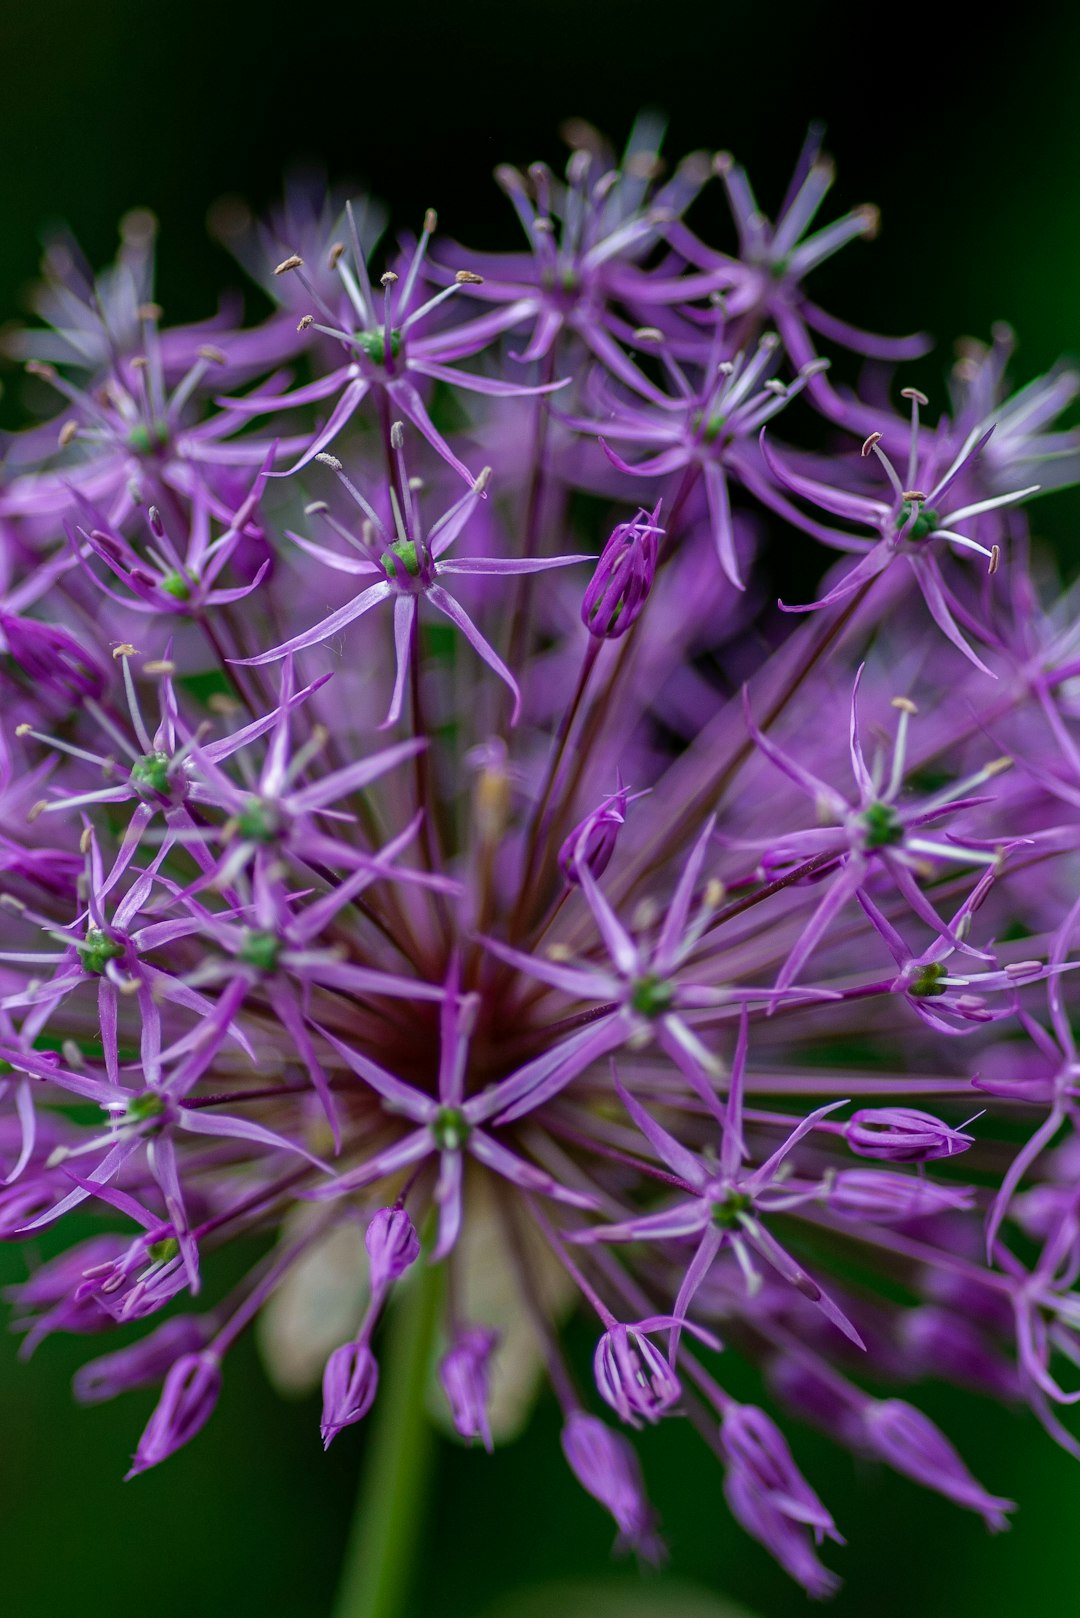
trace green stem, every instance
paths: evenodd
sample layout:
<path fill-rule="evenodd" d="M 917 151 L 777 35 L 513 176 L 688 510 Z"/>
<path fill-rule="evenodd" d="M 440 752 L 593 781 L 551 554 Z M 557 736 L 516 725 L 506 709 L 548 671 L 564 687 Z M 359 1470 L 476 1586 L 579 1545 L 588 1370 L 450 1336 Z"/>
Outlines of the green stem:
<path fill-rule="evenodd" d="M 443 1267 L 424 1264 L 412 1285 L 402 1291 L 390 1320 L 383 1363 L 385 1372 L 375 1410 L 373 1429 L 332 1618 L 400 1618 L 407 1610 L 408 1584 L 415 1561 L 425 1493 L 434 1457 L 434 1435 L 423 1406 L 442 1295 Z"/>

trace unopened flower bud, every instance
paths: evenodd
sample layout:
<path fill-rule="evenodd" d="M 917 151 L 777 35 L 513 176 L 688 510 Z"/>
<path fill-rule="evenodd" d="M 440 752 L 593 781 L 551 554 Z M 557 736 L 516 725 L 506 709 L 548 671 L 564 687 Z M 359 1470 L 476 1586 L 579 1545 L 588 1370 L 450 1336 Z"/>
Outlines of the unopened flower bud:
<path fill-rule="evenodd" d="M 617 639 L 627 632 L 640 615 L 652 587 L 658 559 L 658 540 L 663 531 L 657 525 L 659 504 L 650 516 L 641 510 L 633 522 L 617 526 L 604 546 L 582 603 L 581 616 L 586 628 L 598 639 Z"/>
<path fill-rule="evenodd" d="M 956 1449 L 940 1430 L 923 1412 L 898 1398 L 877 1401 L 869 1400 L 862 1410 L 861 1437 L 870 1451 L 900 1473 L 952 1500 L 956 1504 L 979 1513 L 993 1532 L 1008 1528 L 1007 1514 L 1015 1509 L 1014 1502 L 989 1495 L 970 1473 Z"/>
<path fill-rule="evenodd" d="M 901 1334 L 905 1350 L 925 1375 L 947 1380 L 961 1386 L 975 1389 L 1002 1400 L 1015 1399 L 1019 1390 L 1019 1379 L 1013 1366 L 996 1351 L 987 1337 L 971 1320 L 951 1310 L 926 1305 L 905 1311 L 901 1319 Z"/>
<path fill-rule="evenodd" d="M 221 1367 L 219 1357 L 208 1349 L 184 1355 L 173 1363 L 166 1376 L 161 1397 L 140 1439 L 128 1479 L 162 1462 L 186 1444 L 199 1432 L 214 1410 L 221 1390 Z"/>
<path fill-rule="evenodd" d="M 885 1223 L 928 1217 L 950 1211 L 970 1209 L 974 1204 L 973 1188 L 939 1184 L 922 1178 L 880 1170 L 846 1170 L 838 1173 L 832 1183 L 828 1198 L 828 1208 L 843 1218 Z"/>
<path fill-rule="evenodd" d="M 625 812 L 627 804 L 643 794 L 629 795 L 627 789 L 620 785 L 619 789 L 576 825 L 559 848 L 558 863 L 567 882 L 576 886 L 580 881 L 580 864 L 584 862 L 592 876 L 597 879 L 604 873 L 613 855 L 620 829 L 625 822 Z"/>
<path fill-rule="evenodd" d="M 784 1436 L 769 1416 L 757 1407 L 734 1404 L 725 1409 L 721 1425 L 721 1441 L 729 1466 L 742 1470 L 750 1483 L 766 1497 L 774 1508 L 795 1522 L 811 1527 L 817 1535 L 839 1539 L 831 1516 L 799 1471 Z"/>
<path fill-rule="evenodd" d="M 633 1446 L 624 1435 L 614 1431 L 598 1418 L 577 1409 L 568 1416 L 562 1432 L 562 1448 L 568 1464 L 582 1487 L 610 1512 L 619 1530 L 619 1544 L 630 1547 L 647 1560 L 659 1561 L 664 1549 L 655 1531 L 655 1514 L 646 1496 L 639 1461 Z"/>
<path fill-rule="evenodd" d="M 815 1599 L 823 1599 L 835 1593 L 840 1581 L 818 1559 L 806 1528 L 777 1508 L 772 1499 L 759 1491 L 744 1470 L 734 1466 L 725 1476 L 724 1493 L 728 1506 L 737 1522 L 770 1553 L 785 1570 Z"/>
<path fill-rule="evenodd" d="M 365 1235 L 365 1243 L 370 1260 L 370 1289 L 375 1293 L 395 1281 L 409 1268 L 419 1255 L 420 1243 L 411 1219 L 402 1207 L 378 1209 L 368 1226 Z"/>
<path fill-rule="evenodd" d="M 594 1357 L 594 1373 L 599 1393 L 624 1421 L 639 1428 L 642 1419 L 654 1423 L 677 1401 L 681 1392 L 680 1384 L 666 1357 L 640 1332 L 629 1326 L 620 1324 L 605 1332 L 598 1342 Z"/>
<path fill-rule="evenodd" d="M 326 1450 L 344 1428 L 361 1420 L 369 1411 L 376 1395 L 378 1383 L 378 1365 L 366 1342 L 354 1341 L 345 1344 L 332 1352 L 326 1363 L 323 1379 L 323 1408 L 321 1424 L 321 1435 Z"/>
<path fill-rule="evenodd" d="M 487 1328 L 469 1327 L 460 1332 L 439 1365 L 439 1376 L 449 1405 L 454 1427 L 460 1436 L 470 1441 L 480 1438 L 489 1453 L 493 1448 L 488 1409 L 490 1386 L 490 1361 L 500 1334 Z"/>
<path fill-rule="evenodd" d="M 933 1115 L 914 1109 L 899 1107 L 859 1109 L 845 1126 L 844 1133 L 849 1146 L 857 1155 L 897 1162 L 923 1162 L 958 1154 L 973 1144 L 973 1137 L 951 1127 Z"/>

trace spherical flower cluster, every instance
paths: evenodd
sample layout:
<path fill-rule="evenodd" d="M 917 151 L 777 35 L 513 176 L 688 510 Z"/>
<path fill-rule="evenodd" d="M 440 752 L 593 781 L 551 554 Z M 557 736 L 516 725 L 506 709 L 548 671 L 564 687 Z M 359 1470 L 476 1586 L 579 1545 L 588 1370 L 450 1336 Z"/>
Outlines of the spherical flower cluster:
<path fill-rule="evenodd" d="M 621 158 L 579 124 L 565 173 L 498 171 L 527 239 L 519 252 L 469 254 L 426 217 L 419 237 L 384 238 L 378 209 L 295 197 L 260 233 L 233 222 L 225 234 L 277 303 L 263 324 L 234 330 L 232 313 L 171 330 L 153 296 L 153 220 L 129 214 L 117 263 L 95 281 L 63 242 L 50 248 L 38 308 L 47 325 L 7 340 L 31 370 L 39 420 L 7 442 L 0 499 L 0 1237 L 26 1242 L 78 1209 L 99 1227 L 29 1268 L 10 1296 L 27 1353 L 47 1335 L 142 1323 L 144 1335 L 87 1363 L 75 1382 L 81 1401 L 159 1384 L 162 1397 L 133 1455 L 138 1474 L 195 1437 L 228 1389 L 230 1346 L 255 1321 L 272 1370 L 322 1380 L 327 1446 L 377 1404 L 384 1317 L 435 1284 L 420 1361 L 458 1434 L 491 1449 L 521 1419 L 541 1381 L 562 1407 L 568 1468 L 642 1557 L 663 1551 L 631 1430 L 687 1415 L 716 1454 L 731 1513 L 814 1596 L 836 1585 L 820 1554 L 841 1536 L 776 1421 L 785 1410 L 1003 1528 L 1013 1504 L 984 1487 L 915 1401 L 928 1374 L 1028 1405 L 1059 1443 L 1080 1454 L 1064 1420 L 1080 1358 L 1080 1065 L 1072 1022 L 1080 919 L 1080 653 L 1075 591 L 1061 591 L 1019 508 L 1041 486 L 1080 479 L 1080 441 L 1056 423 L 1080 386 L 1064 369 L 1006 396 L 1007 333 L 962 350 L 944 415 L 893 369 L 926 345 L 864 334 L 815 306 L 805 283 L 825 257 L 877 227 L 869 208 L 817 225 L 833 174 L 812 135 L 775 223 L 726 154 L 664 168 L 657 125 L 640 119 Z M 726 194 L 736 226 L 730 251 L 702 242 L 685 214 L 710 184 Z M 762 1369 L 775 1414 L 736 1401 L 725 1367 L 744 1358 Z M 784 559 L 813 546 L 823 581 L 814 602 L 791 602 Z M 231 1293 L 219 1284 L 217 1254 L 241 1240 L 258 1261 Z M 573 1310 L 593 1322 L 593 1371 L 563 1345 Z M 845 384 L 851 351 L 867 360 L 865 395 Z M 334 1308 L 310 1307 L 315 1271 Z"/>

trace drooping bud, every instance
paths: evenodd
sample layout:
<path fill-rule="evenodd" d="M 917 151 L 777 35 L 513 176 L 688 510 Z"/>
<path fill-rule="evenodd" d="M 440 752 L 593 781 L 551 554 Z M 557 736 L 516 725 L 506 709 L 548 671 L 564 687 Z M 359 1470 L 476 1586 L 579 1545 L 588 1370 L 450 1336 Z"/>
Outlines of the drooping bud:
<path fill-rule="evenodd" d="M 839 1586 L 839 1579 L 819 1561 L 806 1529 L 799 1523 L 778 1509 L 771 1499 L 756 1488 L 745 1471 L 738 1467 L 729 1469 L 724 1482 L 725 1499 L 736 1521 L 771 1554 L 782 1567 L 815 1599 L 824 1599 L 833 1594 Z"/>
<path fill-rule="evenodd" d="M 828 1194 L 828 1209 L 844 1218 L 884 1223 L 929 1217 L 946 1212 L 968 1210 L 975 1204 L 973 1188 L 940 1184 L 922 1178 L 880 1170 L 844 1170 L 835 1175 Z"/>
<path fill-rule="evenodd" d="M 933 1115 L 912 1108 L 891 1107 L 860 1109 L 844 1127 L 845 1138 L 852 1151 L 861 1156 L 897 1162 L 923 1162 L 958 1154 L 973 1144 L 973 1137 L 949 1126 Z"/>
<path fill-rule="evenodd" d="M 333 1351 L 326 1362 L 323 1379 L 323 1408 L 321 1424 L 321 1435 L 326 1450 L 344 1428 L 361 1420 L 369 1411 L 376 1395 L 378 1383 L 378 1365 L 366 1342 L 352 1341 Z"/>
<path fill-rule="evenodd" d="M 203 1427 L 215 1408 L 221 1387 L 221 1365 L 218 1356 L 208 1349 L 197 1353 L 184 1355 L 173 1363 L 166 1376 L 161 1397 L 142 1435 L 127 1479 L 132 1477 L 162 1462 L 190 1441 Z"/>
<path fill-rule="evenodd" d="M 991 1531 L 1002 1531 L 1009 1526 L 1006 1514 L 1015 1509 L 1013 1501 L 989 1495 L 970 1473 L 956 1449 L 935 1424 L 921 1411 L 901 1399 L 868 1400 L 861 1413 L 860 1435 L 870 1451 L 896 1470 L 924 1486 L 937 1491 L 957 1504 L 981 1514 Z"/>
<path fill-rule="evenodd" d="M 107 1401 L 126 1391 L 157 1385 L 181 1356 L 194 1355 L 205 1346 L 210 1325 L 205 1319 L 192 1315 L 181 1315 L 166 1322 L 142 1339 L 118 1351 L 102 1356 L 79 1367 L 74 1376 L 72 1385 L 75 1398 L 85 1404 Z"/>
<path fill-rule="evenodd" d="M 594 1373 L 599 1393 L 624 1421 L 639 1428 L 642 1420 L 655 1422 L 672 1407 L 681 1394 L 680 1384 L 668 1360 L 642 1333 L 624 1324 L 614 1326 L 599 1339 L 594 1357 Z"/>
<path fill-rule="evenodd" d="M 581 616 L 585 626 L 597 639 L 618 639 L 627 632 L 640 615 L 651 590 L 657 566 L 659 539 L 663 532 L 657 525 L 660 508 L 659 503 L 650 516 L 641 510 L 633 522 L 617 526 L 604 546 L 582 603 Z"/>
<path fill-rule="evenodd" d="M 401 1207 L 379 1209 L 369 1223 L 365 1235 L 365 1243 L 370 1261 L 370 1282 L 372 1293 L 377 1292 L 395 1281 L 409 1268 L 419 1255 L 420 1247 L 419 1239 L 408 1213 Z"/>
<path fill-rule="evenodd" d="M 656 1562 L 663 1558 L 663 1546 L 655 1530 L 655 1514 L 647 1498 L 637 1454 L 627 1438 L 608 1427 L 604 1422 L 582 1410 L 575 1410 L 568 1416 L 561 1435 L 562 1447 L 568 1464 L 582 1487 L 610 1512 L 619 1530 L 619 1546 L 632 1548 L 647 1561 Z"/>
<path fill-rule="evenodd" d="M 766 1412 L 756 1407 L 732 1404 L 725 1410 L 721 1425 L 721 1441 L 729 1465 L 742 1471 L 751 1485 L 765 1497 L 773 1508 L 793 1521 L 812 1528 L 818 1540 L 826 1536 L 841 1542 L 830 1514 L 801 1474 L 782 1433 Z"/>
<path fill-rule="evenodd" d="M 439 1376 L 449 1405 L 454 1427 L 460 1436 L 470 1441 L 479 1438 L 490 1453 L 493 1447 L 488 1409 L 490 1386 L 490 1361 L 499 1337 L 496 1331 L 481 1327 L 468 1327 L 461 1331 L 439 1365 Z"/>
<path fill-rule="evenodd" d="M 1019 1392 L 1019 1378 L 1015 1368 L 993 1347 L 989 1338 L 969 1319 L 951 1310 L 927 1305 L 903 1312 L 900 1329 L 905 1350 L 925 1375 L 948 1380 L 960 1386 L 976 1389 L 1004 1401 L 1016 1398 Z"/>

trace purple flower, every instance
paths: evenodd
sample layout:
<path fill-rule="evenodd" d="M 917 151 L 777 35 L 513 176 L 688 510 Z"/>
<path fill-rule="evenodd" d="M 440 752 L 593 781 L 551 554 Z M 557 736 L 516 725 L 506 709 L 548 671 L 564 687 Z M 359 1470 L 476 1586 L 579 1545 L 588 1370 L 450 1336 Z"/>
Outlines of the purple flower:
<path fill-rule="evenodd" d="M 323 456 L 366 517 L 364 544 L 357 544 L 357 557 L 332 559 L 330 564 L 352 574 L 380 576 L 381 583 L 373 584 L 313 628 L 268 651 L 242 661 L 257 667 L 327 640 L 384 601 L 393 600 L 396 675 L 390 708 L 381 728 L 392 726 L 401 715 L 409 664 L 416 638 L 419 601 L 422 597 L 453 624 L 510 689 L 514 703 L 511 724 L 516 724 L 522 699 L 516 679 L 455 598 L 439 582 L 443 576 L 528 574 L 589 560 L 585 555 L 539 558 L 458 557 L 444 562 L 443 556 L 462 531 L 479 498 L 485 495 L 488 478 L 486 469 L 469 490 L 424 536 L 419 524 L 403 458 L 404 435 L 400 423 L 395 423 L 391 433 L 400 474 L 389 496 L 395 525 L 392 533 L 333 458 Z"/>
<path fill-rule="evenodd" d="M 379 1375 L 377 1363 L 366 1341 L 355 1341 L 341 1346 L 332 1353 L 326 1363 L 323 1380 L 323 1407 L 321 1427 L 324 1449 L 328 1447 L 343 1429 L 362 1420 L 375 1400 Z"/>
<path fill-rule="evenodd" d="M 592 579 L 586 590 L 581 609 L 582 620 L 591 635 L 599 639 L 620 639 L 639 618 L 652 587 L 658 559 L 658 541 L 664 531 L 657 526 L 660 509 L 658 505 L 650 515 L 641 510 L 634 522 L 617 525 L 605 545 Z"/>
<path fill-rule="evenodd" d="M 844 1134 L 849 1146 L 856 1155 L 896 1162 L 925 1162 L 963 1152 L 973 1144 L 973 1137 L 951 1127 L 932 1115 L 915 1109 L 894 1107 L 859 1109 L 844 1126 Z"/>
<path fill-rule="evenodd" d="M 598 1392 L 622 1420 L 639 1428 L 643 1422 L 654 1423 L 671 1409 L 680 1397 L 681 1387 L 669 1361 L 645 1334 L 656 1322 L 643 1321 L 636 1326 L 613 1324 L 599 1339 L 594 1356 L 594 1373 Z"/>
<path fill-rule="evenodd" d="M 473 1326 L 460 1330 L 439 1363 L 439 1377 L 449 1405 L 454 1428 L 460 1436 L 469 1441 L 479 1439 L 490 1453 L 493 1447 L 488 1410 L 489 1394 L 490 1361 L 500 1334 L 487 1328 Z"/>
<path fill-rule="evenodd" d="M 610 1512 L 619 1530 L 619 1544 L 631 1547 L 646 1560 L 654 1562 L 663 1558 L 663 1546 L 656 1534 L 655 1515 L 646 1496 L 639 1462 L 630 1441 L 597 1418 L 577 1408 L 569 1413 L 562 1430 L 562 1447 L 568 1464 L 581 1485 Z"/>
<path fill-rule="evenodd" d="M 373 1293 L 381 1291 L 398 1279 L 419 1258 L 420 1242 L 411 1220 L 404 1209 L 397 1207 L 378 1209 L 365 1231 L 365 1242 L 370 1262 L 370 1285 Z"/>
<path fill-rule="evenodd" d="M 8 340 L 66 404 L 65 416 L 10 435 L 0 515 L 0 1238 L 28 1243 L 27 1270 L 6 1292 L 24 1357 L 55 1331 L 100 1339 L 139 1320 L 146 1336 L 93 1357 L 75 1379 L 83 1402 L 162 1384 L 132 1470 L 158 1464 L 210 1417 L 228 1353 L 255 1321 L 274 1374 L 324 1368 L 323 1442 L 368 1413 L 377 1395 L 376 1331 L 407 1270 L 394 1329 L 416 1337 L 378 1350 L 392 1405 L 442 1341 L 440 1376 L 457 1432 L 490 1448 L 512 1391 L 523 1407 L 541 1368 L 563 1414 L 566 1462 L 642 1558 L 662 1554 L 642 1472 L 628 1438 L 584 1410 L 569 1348 L 582 1313 L 594 1331 L 596 1393 L 630 1427 L 687 1414 L 721 1461 L 730 1512 L 813 1597 L 836 1588 L 819 1548 L 838 1534 L 773 1414 L 732 1397 L 757 1380 L 848 1450 L 875 1457 L 1001 1527 L 1011 1503 L 986 1492 L 909 1395 L 928 1374 L 1031 1412 L 1059 1445 L 1080 1457 L 1062 1412 L 1080 1399 L 1080 1078 L 1076 811 L 1080 808 L 1080 586 L 1061 589 L 1018 505 L 1080 475 L 1076 438 L 1058 425 L 1078 379 L 1060 367 L 1012 391 L 1010 334 L 961 349 L 947 417 L 893 416 L 879 366 L 849 388 L 816 344 L 895 361 L 923 345 L 861 334 L 808 300 L 810 272 L 876 222 L 865 208 L 818 228 L 833 173 L 814 130 L 772 222 L 731 158 L 662 166 L 658 120 L 644 115 L 622 156 L 576 122 L 566 172 L 499 170 L 529 250 L 474 257 L 431 235 L 385 239 L 382 208 L 296 187 L 262 226 L 219 207 L 216 226 L 274 301 L 269 318 L 245 328 L 233 303 L 199 326 L 169 330 L 155 302 L 151 220 L 129 215 L 117 264 L 97 277 L 65 239 L 50 247 L 41 331 Z M 725 188 L 738 228 L 734 253 L 701 241 L 682 216 L 712 173 Z M 792 530 L 826 576 L 805 616 L 789 610 Z M 315 461 L 325 501 L 280 476 Z M 783 447 L 762 430 L 793 398 Z M 174 1301 L 205 1289 L 214 1306 L 196 1317 Z M 314 647 L 335 671 L 300 680 Z"/>
<path fill-rule="evenodd" d="M 185 1354 L 173 1363 L 166 1376 L 161 1398 L 142 1435 L 127 1478 L 135 1476 L 162 1462 L 195 1437 L 213 1413 L 220 1393 L 222 1377 L 220 1359 L 211 1349 Z"/>
<path fill-rule="evenodd" d="M 1016 1509 L 1013 1502 L 988 1494 L 970 1473 L 952 1444 L 924 1414 L 902 1400 L 867 1401 L 862 1411 L 861 1434 L 869 1450 L 896 1470 L 933 1489 L 965 1508 L 979 1513 L 993 1532 L 1008 1528 L 1007 1514 Z"/>

